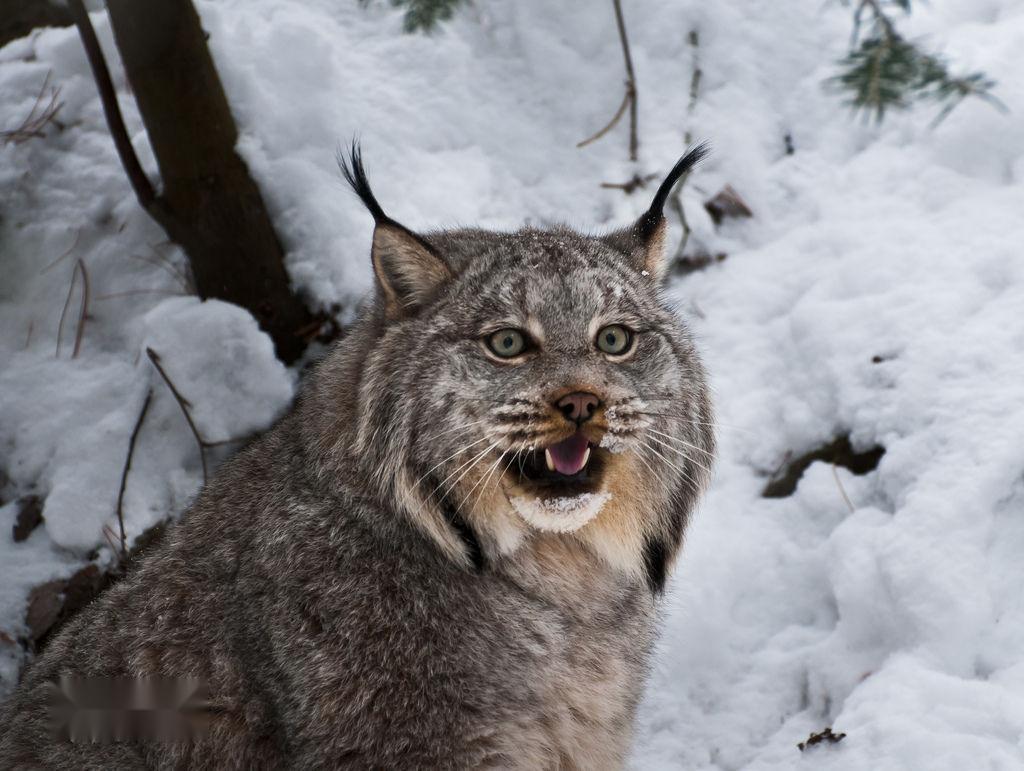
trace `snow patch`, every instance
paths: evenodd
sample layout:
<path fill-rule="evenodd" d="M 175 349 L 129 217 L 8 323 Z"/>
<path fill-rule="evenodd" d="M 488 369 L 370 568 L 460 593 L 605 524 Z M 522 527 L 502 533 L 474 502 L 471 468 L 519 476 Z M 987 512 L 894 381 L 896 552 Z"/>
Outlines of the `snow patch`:
<path fill-rule="evenodd" d="M 275 356 L 272 342 L 249 313 L 238 306 L 215 300 L 202 301 L 190 297 L 165 300 L 144 317 L 146 332 L 142 348 L 151 348 L 159 355 L 162 366 L 181 393 L 191 404 L 192 415 L 204 439 L 210 443 L 242 438 L 269 425 L 291 402 L 295 385 L 295 376 Z"/>

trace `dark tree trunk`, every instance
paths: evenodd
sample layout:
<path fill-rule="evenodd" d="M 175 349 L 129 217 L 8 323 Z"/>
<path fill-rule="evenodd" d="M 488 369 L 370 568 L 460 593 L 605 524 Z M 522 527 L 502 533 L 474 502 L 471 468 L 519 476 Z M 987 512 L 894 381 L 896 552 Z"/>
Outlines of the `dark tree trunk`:
<path fill-rule="evenodd" d="M 283 249 L 270 220 L 263 197 L 236 149 L 237 129 L 206 42 L 206 36 L 191 0 L 106 0 L 117 46 L 151 143 L 162 180 L 162 191 L 155 197 L 147 180 L 132 179 L 139 200 L 188 255 L 199 296 L 228 301 L 248 309 L 272 338 L 280 359 L 293 362 L 306 346 L 301 332 L 313 321 L 309 311 L 291 289 L 283 260 Z M 124 161 L 131 149 L 118 147 Z M 133 177 L 131 163 L 125 162 L 129 177 Z"/>
<path fill-rule="evenodd" d="M 13 40 L 26 36 L 33 28 L 51 26 L 69 26 L 73 23 L 66 7 L 56 5 L 48 0 L 0 0 L 0 47 Z"/>

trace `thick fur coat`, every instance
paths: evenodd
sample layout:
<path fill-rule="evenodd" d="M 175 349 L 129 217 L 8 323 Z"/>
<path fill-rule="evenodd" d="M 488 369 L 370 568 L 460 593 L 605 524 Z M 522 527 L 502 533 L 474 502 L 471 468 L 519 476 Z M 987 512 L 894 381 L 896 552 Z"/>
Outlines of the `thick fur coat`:
<path fill-rule="evenodd" d="M 654 640 L 659 596 L 697 496 L 707 480 L 713 452 L 712 418 L 704 375 L 689 336 L 660 296 L 665 222 L 660 210 L 671 186 L 700 156 L 699 149 L 677 164 L 646 215 L 632 226 L 600 238 L 562 229 L 492 233 L 473 229 L 417 235 L 387 217 L 369 190 L 357 151 L 345 170 L 377 222 L 372 255 L 377 281 L 376 301 L 310 377 L 290 414 L 222 467 L 177 524 L 124 578 L 66 626 L 30 668 L 0 717 L 0 768 L 619 768 L 624 762 Z M 48 695 L 61 674 L 77 677 L 196 677 L 206 685 L 208 734 L 195 742 L 75 743 L 55 738 L 48 723 Z"/>

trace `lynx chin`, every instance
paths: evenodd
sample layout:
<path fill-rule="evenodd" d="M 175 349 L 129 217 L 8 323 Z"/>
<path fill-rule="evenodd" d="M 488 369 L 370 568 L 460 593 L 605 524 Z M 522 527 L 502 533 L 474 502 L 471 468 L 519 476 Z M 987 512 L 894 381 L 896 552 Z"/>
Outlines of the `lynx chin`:
<path fill-rule="evenodd" d="M 342 163 L 345 176 L 376 222 L 370 254 L 377 284 L 374 301 L 307 380 L 290 414 L 220 469 L 187 512 L 127 575 L 67 625 L 29 669 L 0 717 L 0 768 L 453 768 L 610 769 L 624 765 L 654 639 L 660 595 L 714 458 L 712 414 L 703 370 L 688 332 L 660 295 L 666 267 L 663 205 L 675 182 L 705 154 L 700 146 L 678 161 L 636 223 L 600 236 L 560 227 L 502 233 L 471 229 L 415 233 L 389 217 L 373 195 L 356 145 Z M 48 698 L 60 677 L 171 678 L 204 683 L 203 734 L 192 741 L 117 741 L 101 732 L 94 743 L 69 742 L 52 734 Z"/>

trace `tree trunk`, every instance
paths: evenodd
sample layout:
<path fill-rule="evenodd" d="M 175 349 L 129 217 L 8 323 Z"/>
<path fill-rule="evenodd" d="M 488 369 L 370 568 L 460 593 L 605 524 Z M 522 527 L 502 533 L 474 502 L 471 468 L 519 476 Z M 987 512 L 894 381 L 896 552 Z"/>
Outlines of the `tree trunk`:
<path fill-rule="evenodd" d="M 237 130 L 197 14 L 189 0 L 107 0 L 107 7 L 117 45 L 154 152 L 162 179 L 162 191 L 153 205 L 143 204 L 187 254 L 200 297 L 225 300 L 248 309 L 273 340 L 280 359 L 293 362 L 306 347 L 300 331 L 313 320 L 307 308 L 291 290 L 284 264 L 282 246 L 272 225 L 262 195 L 236 150 Z"/>
<path fill-rule="evenodd" d="M 13 40 L 26 36 L 35 28 L 51 26 L 69 26 L 73 23 L 66 7 L 53 4 L 50 0 L 0 0 L 0 47 Z"/>

